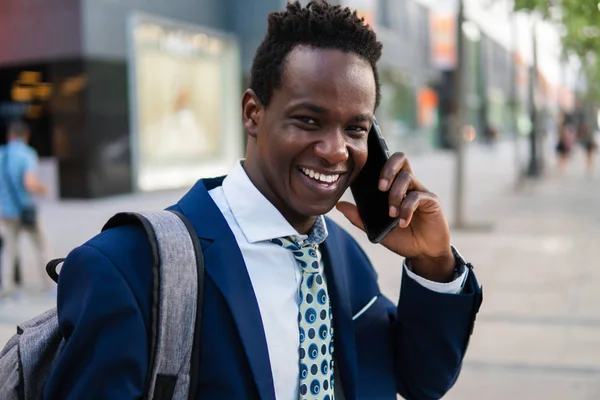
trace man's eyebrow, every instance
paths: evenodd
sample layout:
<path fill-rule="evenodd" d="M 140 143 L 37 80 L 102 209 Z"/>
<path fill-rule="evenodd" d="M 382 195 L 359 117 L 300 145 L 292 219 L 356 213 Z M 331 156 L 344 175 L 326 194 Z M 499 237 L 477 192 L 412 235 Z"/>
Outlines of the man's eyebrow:
<path fill-rule="evenodd" d="M 318 114 L 326 114 L 329 110 L 326 108 L 310 102 L 301 102 L 296 104 L 291 107 L 292 110 L 307 109 L 314 112 Z M 373 114 L 367 113 L 360 114 L 356 115 L 351 119 L 355 122 L 372 122 L 374 118 Z"/>
<path fill-rule="evenodd" d="M 352 119 L 356 122 L 372 122 L 373 118 L 374 118 L 373 115 L 369 114 L 358 114 Z"/>
<path fill-rule="evenodd" d="M 328 110 L 324 107 L 315 104 L 310 102 L 303 102 L 293 105 L 292 109 L 300 109 L 302 108 L 307 109 L 314 112 L 318 114 L 323 114 L 327 113 Z"/>

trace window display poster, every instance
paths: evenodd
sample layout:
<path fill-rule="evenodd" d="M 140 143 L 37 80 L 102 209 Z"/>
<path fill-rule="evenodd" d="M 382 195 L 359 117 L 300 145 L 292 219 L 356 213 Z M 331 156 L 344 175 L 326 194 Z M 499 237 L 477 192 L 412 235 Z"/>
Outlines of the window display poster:
<path fill-rule="evenodd" d="M 232 41 L 186 25 L 179 26 L 144 18 L 136 20 L 133 35 L 135 103 L 135 138 L 134 142 L 137 185 L 140 190 L 153 190 L 186 186 L 207 175 L 226 173 L 221 167 L 227 165 L 231 168 L 232 162 L 239 154 L 242 136 L 238 129 L 229 122 L 235 120 L 235 109 L 230 106 L 239 96 L 239 89 L 235 84 L 240 74 L 237 62 L 237 46 Z"/>

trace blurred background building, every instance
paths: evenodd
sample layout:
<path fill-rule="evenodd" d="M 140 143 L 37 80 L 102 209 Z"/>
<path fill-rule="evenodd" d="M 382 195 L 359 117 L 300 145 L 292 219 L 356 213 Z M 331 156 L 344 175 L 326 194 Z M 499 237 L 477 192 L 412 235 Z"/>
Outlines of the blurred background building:
<path fill-rule="evenodd" d="M 166 1 L 96 0 L 3 0 L 0 4 L 0 135 L 11 119 L 25 118 L 33 128 L 33 144 L 45 161 L 55 169 L 57 194 L 62 198 L 92 198 L 141 190 L 146 191 L 188 186 L 201 176 L 225 174 L 235 158 L 242 157 L 245 140 L 239 119 L 240 96 L 247 83 L 253 55 L 265 32 L 267 12 L 283 8 L 284 0 L 174 0 Z M 457 64 L 456 39 L 457 1 L 442 0 L 332 0 L 356 8 L 376 30 L 385 47 L 380 66 L 384 97 L 378 115 L 391 149 L 415 151 L 452 147 L 449 119 Z M 529 132 L 528 86 L 532 59 L 531 23 L 526 16 L 513 16 L 505 1 L 466 0 L 468 23 L 462 29 L 465 40 L 465 120 L 471 127 L 469 140 L 487 140 L 525 135 Z M 576 102 L 576 62 L 561 59 L 558 33 L 548 25 L 540 24 L 539 68 L 535 96 L 536 106 L 553 122 L 559 110 L 573 110 Z"/>

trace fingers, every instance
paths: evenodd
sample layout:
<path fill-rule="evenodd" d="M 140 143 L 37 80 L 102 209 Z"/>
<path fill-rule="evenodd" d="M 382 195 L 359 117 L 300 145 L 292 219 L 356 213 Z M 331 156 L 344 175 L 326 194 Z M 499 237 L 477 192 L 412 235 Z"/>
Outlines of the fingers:
<path fill-rule="evenodd" d="M 379 189 L 382 191 L 389 191 L 389 216 L 393 218 L 400 217 L 400 226 L 405 227 L 409 225 L 416 210 L 425 202 L 429 204 L 435 204 L 439 203 L 437 196 L 431 193 L 413 176 L 411 166 L 405 154 L 399 152 L 392 155 L 385 165 L 380 174 Z"/>
<path fill-rule="evenodd" d="M 412 174 L 412 170 L 409 161 L 404 153 L 399 152 L 393 154 L 386 163 L 383 168 L 380 174 L 379 189 L 382 191 L 386 191 L 390 188 L 399 172 L 401 171 L 405 171 Z"/>
<path fill-rule="evenodd" d="M 341 201 L 337 203 L 336 208 L 354 225 L 360 229 L 364 231 L 364 225 L 360 216 L 356 205 L 345 201 Z"/>
<path fill-rule="evenodd" d="M 394 218 L 398 216 L 399 209 L 401 204 L 407 195 L 412 191 L 427 192 L 427 189 L 410 173 L 404 170 L 402 170 L 396 177 L 394 182 L 389 192 L 389 213 L 390 217 Z"/>
<path fill-rule="evenodd" d="M 400 219 L 399 224 L 400 228 L 405 228 L 409 226 L 417 209 L 426 209 L 430 206 L 439 207 L 439 200 L 435 194 L 427 192 L 411 191 L 402 202 L 399 209 L 399 215 Z"/>

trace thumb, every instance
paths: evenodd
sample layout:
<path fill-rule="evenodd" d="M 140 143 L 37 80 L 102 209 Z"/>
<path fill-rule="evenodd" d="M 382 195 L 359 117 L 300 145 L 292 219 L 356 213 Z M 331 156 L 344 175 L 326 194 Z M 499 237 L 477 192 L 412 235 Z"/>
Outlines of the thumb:
<path fill-rule="evenodd" d="M 354 225 L 360 229 L 364 231 L 364 225 L 360 217 L 357 206 L 349 202 L 343 201 L 337 202 L 336 208 Z"/>

